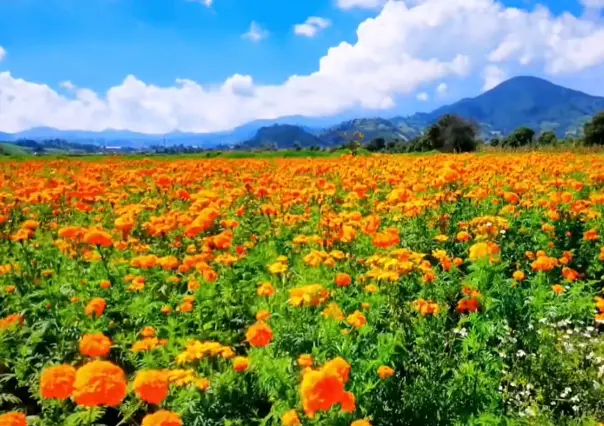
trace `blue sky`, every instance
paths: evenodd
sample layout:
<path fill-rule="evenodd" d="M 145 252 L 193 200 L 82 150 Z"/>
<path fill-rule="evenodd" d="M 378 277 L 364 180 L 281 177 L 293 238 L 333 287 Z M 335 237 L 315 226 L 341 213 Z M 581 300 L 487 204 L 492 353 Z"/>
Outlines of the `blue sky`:
<path fill-rule="evenodd" d="M 569 86 L 603 95 L 602 82 L 604 53 L 588 51 L 603 42 L 602 0 L 552 0 L 541 4 L 528 0 L 465 0 L 412 0 L 384 6 L 385 0 L 311 0 L 286 2 L 274 0 L 213 0 L 210 6 L 199 0 L 0 0 L 0 55 L 0 131 L 14 131 L 41 125 L 98 130 L 109 127 L 155 132 L 170 130 L 212 131 L 228 128 L 253 119 L 287 115 L 389 115 L 425 110 L 477 94 L 501 80 L 516 74 L 536 74 Z M 446 15 L 459 19 L 459 28 L 489 19 L 505 12 L 507 23 L 497 30 L 485 29 L 467 37 L 453 27 Z M 315 33 L 296 34 L 295 25 L 302 23 L 315 16 Z M 243 37 L 254 21 L 261 30 L 258 37 Z M 543 21 L 548 29 L 537 35 L 526 28 Z M 564 49 L 551 45 L 552 37 L 561 37 Z M 295 75 L 305 78 L 300 84 L 286 84 Z M 429 21 L 443 9 L 443 19 L 435 24 Z M 484 46 L 479 45 L 483 30 L 488 32 Z M 236 86 L 223 87 L 235 75 Z M 409 34 L 403 33 L 410 23 L 416 28 Z M 512 7 L 524 11 L 518 19 Z M 359 26 L 372 27 L 360 35 Z M 590 58 L 576 56 L 583 49 Z M 186 79 L 186 89 L 176 79 Z M 460 40 L 455 44 L 448 31 Z M 402 57 L 391 64 L 390 57 Z M 331 93 L 332 86 L 343 85 Z M 194 103 L 207 95 L 205 102 Z"/>

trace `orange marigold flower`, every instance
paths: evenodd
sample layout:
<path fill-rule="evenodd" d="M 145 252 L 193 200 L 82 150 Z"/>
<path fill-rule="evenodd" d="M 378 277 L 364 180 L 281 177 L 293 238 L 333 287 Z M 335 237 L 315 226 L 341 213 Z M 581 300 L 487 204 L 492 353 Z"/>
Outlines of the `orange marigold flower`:
<path fill-rule="evenodd" d="M 76 370 L 73 366 L 67 365 L 60 365 L 49 367 L 43 370 L 40 380 L 40 394 L 43 399 L 51 399 L 66 400 L 72 395 L 75 378 Z"/>
<path fill-rule="evenodd" d="M 25 414 L 21 413 L 14 412 L 11 412 L 0 415 L 0 425 L 5 426 L 27 426 L 27 420 Z"/>
<path fill-rule="evenodd" d="M 562 274 L 565 280 L 568 281 L 575 281 L 579 278 L 579 274 L 577 271 L 567 267 L 562 268 Z"/>
<path fill-rule="evenodd" d="M 490 242 L 482 242 L 474 244 L 470 248 L 469 257 L 470 261 L 475 262 L 487 257 L 493 262 L 495 255 L 499 254 L 500 250 L 499 246 L 497 244 Z"/>
<path fill-rule="evenodd" d="M 352 282 L 352 278 L 348 274 L 344 273 L 337 273 L 335 277 L 335 284 L 339 287 L 345 287 L 349 286 Z"/>
<path fill-rule="evenodd" d="M 300 367 L 305 368 L 312 366 L 313 362 L 313 359 L 311 355 L 307 354 L 303 354 L 298 357 L 297 362 Z"/>
<path fill-rule="evenodd" d="M 159 405 L 167 396 L 169 392 L 169 385 L 168 376 L 164 371 L 152 370 L 144 370 L 137 373 L 133 385 L 136 395 L 142 400 L 150 404 Z"/>
<path fill-rule="evenodd" d="M 20 325 L 24 323 L 24 318 L 22 315 L 18 314 L 12 314 L 4 318 L 0 319 L 0 330 L 6 329 L 16 325 Z"/>
<path fill-rule="evenodd" d="M 258 311 L 256 314 L 256 320 L 261 322 L 270 319 L 271 315 L 271 313 L 267 310 L 263 310 L 265 309 Z"/>
<path fill-rule="evenodd" d="M 194 381 L 195 385 L 199 390 L 204 391 L 205 391 L 210 388 L 211 383 L 210 382 L 207 378 L 199 378 Z"/>
<path fill-rule="evenodd" d="M 522 271 L 518 271 L 518 270 L 513 273 L 513 279 L 516 281 L 521 281 L 525 280 L 526 276 L 524 272 Z"/>
<path fill-rule="evenodd" d="M 585 232 L 583 236 L 586 241 L 595 241 L 599 240 L 598 230 L 594 228 L 595 229 L 591 229 Z"/>
<path fill-rule="evenodd" d="M 248 343 L 252 346 L 258 348 L 267 346 L 271 341 L 273 337 L 273 333 L 270 327 L 267 323 L 261 322 L 257 322 L 248 329 L 246 333 L 246 339 Z"/>
<path fill-rule="evenodd" d="M 276 293 L 276 291 L 270 282 L 265 282 L 261 284 L 257 290 L 257 292 L 258 296 L 271 297 Z"/>
<path fill-rule="evenodd" d="M 551 257 L 545 256 L 538 256 L 536 260 L 531 264 L 532 270 L 542 272 L 547 272 L 553 270 L 558 264 L 558 259 Z"/>
<path fill-rule="evenodd" d="M 564 287 L 558 284 L 552 286 L 552 291 L 558 295 L 559 295 L 565 292 L 565 291 Z"/>
<path fill-rule="evenodd" d="M 480 306 L 480 303 L 477 298 L 473 297 L 468 297 L 470 298 L 465 298 L 459 301 L 457 307 L 457 312 L 460 313 L 477 312 Z"/>
<path fill-rule="evenodd" d="M 363 419 L 361 420 L 357 420 L 353 422 L 352 422 L 350 426 L 372 426 L 372 424 L 368 421 Z"/>
<path fill-rule="evenodd" d="M 430 315 L 435 316 L 439 314 L 440 310 L 439 305 L 435 302 L 431 301 L 427 301 L 423 299 L 419 299 L 413 302 L 413 307 L 423 316 L 428 316 Z"/>
<path fill-rule="evenodd" d="M 112 344 L 111 340 L 102 333 L 95 333 L 93 334 L 88 334 L 84 335 L 80 341 L 79 346 L 80 353 L 85 356 L 94 357 L 102 357 L 108 355 Z"/>
<path fill-rule="evenodd" d="M 111 286 L 111 284 L 109 280 L 101 280 L 99 284 L 99 287 L 103 289 L 109 289 Z"/>
<path fill-rule="evenodd" d="M 309 418 L 313 418 L 318 411 L 327 411 L 336 404 L 340 404 L 344 411 L 351 412 L 355 410 L 355 402 L 354 395 L 349 392 L 345 392 L 344 386 L 347 382 L 349 378 L 350 368 L 349 364 L 341 358 L 337 358 L 324 365 L 320 370 L 306 369 L 301 383 L 300 392 L 305 413 Z"/>
<path fill-rule="evenodd" d="M 367 322 L 365 317 L 363 313 L 359 311 L 355 311 L 355 312 L 347 317 L 347 323 L 357 329 L 359 329 L 366 325 Z"/>
<path fill-rule="evenodd" d="M 76 373 L 76 378 L 74 384 L 73 398 L 76 404 L 87 407 L 104 406 L 115 407 L 119 405 L 125 397 L 127 392 L 127 383 L 125 375 L 122 369 L 108 361 L 92 361 L 79 368 Z"/>
<path fill-rule="evenodd" d="M 141 331 L 141 336 L 147 338 L 155 337 L 156 333 L 156 331 L 153 327 L 147 326 Z"/>
<path fill-rule="evenodd" d="M 395 371 L 394 369 L 388 366 L 383 365 L 378 368 L 377 373 L 380 378 L 380 379 L 384 380 L 394 375 Z"/>
<path fill-rule="evenodd" d="M 102 315 L 106 307 L 106 303 L 104 299 L 96 297 L 90 300 L 85 309 L 85 313 L 88 317 L 95 315 L 98 317 Z"/>
<path fill-rule="evenodd" d="M 284 426 L 294 426 L 301 425 L 301 423 L 298 415 L 296 411 L 296 410 L 293 409 L 288 411 L 281 417 L 281 424 Z"/>
<path fill-rule="evenodd" d="M 234 371 L 239 372 L 243 372 L 245 371 L 249 368 L 250 362 L 249 358 L 245 357 L 238 356 L 233 359 L 233 367 Z"/>
<path fill-rule="evenodd" d="M 149 414 L 144 417 L 142 422 L 142 426 L 183 426 L 183 422 L 180 415 L 176 413 L 164 410 L 160 410 L 152 414 Z"/>
<path fill-rule="evenodd" d="M 464 231 L 460 231 L 456 236 L 456 240 L 459 242 L 466 242 L 471 240 L 472 238 L 470 234 L 468 232 Z"/>
<path fill-rule="evenodd" d="M 92 229 L 85 233 L 83 240 L 86 244 L 94 245 L 107 248 L 112 246 L 113 242 L 112 238 L 110 234 L 104 231 L 96 229 Z"/>

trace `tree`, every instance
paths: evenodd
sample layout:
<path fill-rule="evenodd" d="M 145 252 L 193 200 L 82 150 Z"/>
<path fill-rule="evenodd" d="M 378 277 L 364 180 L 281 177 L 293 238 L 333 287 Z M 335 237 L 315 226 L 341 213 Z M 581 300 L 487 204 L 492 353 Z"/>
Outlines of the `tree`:
<path fill-rule="evenodd" d="M 431 126 L 418 142 L 418 148 L 423 151 L 428 150 L 438 150 L 452 152 L 470 152 L 475 150 L 477 145 L 476 137 L 477 133 L 477 126 L 456 115 L 447 114 L 440 119 L 435 125 Z"/>
<path fill-rule="evenodd" d="M 604 111 L 594 116 L 592 120 L 584 125 L 584 141 L 585 145 L 604 145 Z"/>
<path fill-rule="evenodd" d="M 496 147 L 500 145 L 501 142 L 499 138 L 494 138 L 490 141 L 490 145 L 493 147 Z"/>
<path fill-rule="evenodd" d="M 521 127 L 516 130 L 504 140 L 503 146 L 514 148 L 516 148 L 528 145 L 532 143 L 535 133 L 532 129 L 525 127 Z"/>
<path fill-rule="evenodd" d="M 381 137 L 374 139 L 367 144 L 366 149 L 371 152 L 376 152 L 381 151 L 385 149 L 386 145 L 385 139 Z"/>
<path fill-rule="evenodd" d="M 547 131 L 542 133 L 539 137 L 536 143 L 540 146 L 546 146 L 555 144 L 557 142 L 557 138 L 555 133 L 551 131 Z"/>

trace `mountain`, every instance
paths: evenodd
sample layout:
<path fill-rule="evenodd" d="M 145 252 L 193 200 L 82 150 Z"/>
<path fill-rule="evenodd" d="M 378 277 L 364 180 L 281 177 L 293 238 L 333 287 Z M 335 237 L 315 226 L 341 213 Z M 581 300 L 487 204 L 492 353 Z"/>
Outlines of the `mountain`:
<path fill-rule="evenodd" d="M 275 125 L 262 127 L 258 129 L 254 137 L 238 145 L 237 148 L 242 149 L 258 149 L 262 148 L 281 149 L 290 149 L 298 147 L 307 148 L 314 146 L 321 146 L 325 144 L 321 139 L 299 126 L 287 124 L 273 124 Z"/>
<path fill-rule="evenodd" d="M 581 133 L 583 123 L 599 112 L 604 110 L 604 98 L 594 96 L 578 91 L 556 85 L 546 80 L 535 77 L 521 76 L 512 78 L 476 97 L 463 99 L 451 105 L 441 107 L 428 114 L 416 114 L 407 118 L 411 120 L 423 121 L 427 124 L 432 124 L 445 114 L 455 114 L 478 122 L 484 130 L 502 132 L 507 135 L 519 127 L 525 126 L 533 129 L 537 132 L 551 130 L 561 137 L 568 133 L 572 134 Z"/>
<path fill-rule="evenodd" d="M 401 122 L 396 125 L 393 121 L 382 118 L 362 118 L 343 122 L 338 125 L 331 127 L 317 135 L 329 146 L 339 146 L 354 140 L 358 139 L 356 135 L 359 133 L 363 134 L 365 142 L 378 138 L 383 138 L 386 142 L 396 140 L 401 140 L 406 141 L 420 134 L 421 130 Z"/>

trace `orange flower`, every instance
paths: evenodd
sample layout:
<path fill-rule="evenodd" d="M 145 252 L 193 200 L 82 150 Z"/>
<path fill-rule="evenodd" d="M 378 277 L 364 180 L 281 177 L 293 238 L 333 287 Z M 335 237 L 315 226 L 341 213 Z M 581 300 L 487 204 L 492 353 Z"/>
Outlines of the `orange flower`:
<path fill-rule="evenodd" d="M 92 357 L 102 357 L 108 355 L 112 344 L 111 340 L 102 333 L 95 333 L 93 334 L 88 334 L 84 335 L 80 341 L 79 346 L 80 353 L 85 356 Z"/>
<path fill-rule="evenodd" d="M 67 399 L 71 396 L 75 379 L 76 369 L 69 365 L 60 365 L 58 366 L 49 367 L 43 370 L 40 380 L 40 391 L 42 399 L 54 399 L 63 400 Z"/>
<path fill-rule="evenodd" d="M 4 318 L 0 319 L 0 330 L 6 329 L 16 325 L 20 325 L 24 323 L 24 318 L 22 315 L 18 314 L 12 314 Z"/>
<path fill-rule="evenodd" d="M 342 321 L 344 318 L 344 314 L 343 312 L 337 303 L 331 303 L 323 310 L 322 315 L 327 318 L 330 318 L 337 321 Z"/>
<path fill-rule="evenodd" d="M 271 313 L 267 310 L 261 310 L 256 313 L 256 317 L 257 321 L 265 321 L 267 320 L 271 317 Z"/>
<path fill-rule="evenodd" d="M 355 399 L 353 394 L 345 391 L 344 386 L 349 380 L 350 367 L 346 361 L 341 358 L 337 358 L 324 365 L 320 370 L 306 369 L 301 383 L 300 392 L 305 413 L 309 418 L 313 418 L 318 411 L 327 411 L 336 404 L 340 404 L 344 411 L 351 412 L 355 410 Z"/>
<path fill-rule="evenodd" d="M 475 244 L 470 247 L 469 257 L 470 261 L 475 262 L 487 257 L 489 257 L 490 261 L 493 261 L 495 255 L 499 254 L 500 250 L 499 246 L 496 244 L 491 242 L 487 243 L 485 242 L 481 242 Z"/>
<path fill-rule="evenodd" d="M 273 335 L 271 328 L 267 324 L 263 322 L 258 322 L 250 327 L 246 333 L 246 339 L 248 343 L 252 346 L 258 348 L 267 346 L 271 342 Z"/>
<path fill-rule="evenodd" d="M 104 299 L 96 297 L 90 300 L 85 309 L 85 313 L 88 317 L 95 315 L 99 318 L 103 313 L 106 307 L 106 303 Z"/>
<path fill-rule="evenodd" d="M 477 298 L 475 297 L 468 297 L 470 298 L 465 298 L 459 301 L 457 307 L 457 312 L 460 313 L 477 312 L 480 306 L 480 304 Z"/>
<path fill-rule="evenodd" d="M 369 421 L 362 419 L 364 420 L 357 420 L 353 422 L 352 422 L 350 426 L 372 426 L 372 425 Z"/>
<path fill-rule="evenodd" d="M 109 289 L 111 286 L 111 284 L 109 280 L 101 280 L 99 284 L 99 287 L 102 289 Z"/>
<path fill-rule="evenodd" d="M 156 333 L 156 331 L 153 327 L 147 326 L 141 331 L 141 336 L 145 338 L 148 338 L 155 337 Z"/>
<path fill-rule="evenodd" d="M 439 305 L 435 302 L 431 301 L 427 301 L 423 299 L 419 299 L 413 302 L 413 307 L 423 316 L 430 316 L 428 315 L 434 316 L 438 315 L 440 311 Z"/>
<path fill-rule="evenodd" d="M 160 410 L 152 414 L 149 414 L 144 417 L 142 422 L 142 426 L 183 426 L 183 422 L 180 415 L 176 413 L 164 410 Z"/>
<path fill-rule="evenodd" d="M 565 291 L 564 287 L 558 284 L 552 286 L 552 291 L 558 295 L 563 294 Z"/>
<path fill-rule="evenodd" d="M 524 272 L 522 271 L 518 271 L 518 270 L 513 273 L 513 279 L 516 281 L 521 281 L 525 280 L 526 276 Z"/>
<path fill-rule="evenodd" d="M 21 413 L 14 412 L 11 412 L 0 415 L 0 426 L 27 426 L 27 420 L 25 414 Z"/>
<path fill-rule="evenodd" d="M 465 242 L 470 241 L 472 237 L 471 236 L 468 232 L 464 231 L 460 231 L 456 236 L 456 240 L 459 242 Z"/>
<path fill-rule="evenodd" d="M 92 229 L 85 233 L 83 240 L 86 244 L 94 245 L 107 248 L 112 246 L 113 242 L 111 235 L 104 231 L 96 229 Z"/>
<path fill-rule="evenodd" d="M 300 367 L 304 368 L 312 366 L 313 363 L 313 359 L 311 355 L 307 354 L 303 354 L 298 357 L 297 362 Z"/>
<path fill-rule="evenodd" d="M 343 273 L 337 273 L 335 277 L 335 284 L 339 287 L 346 287 L 350 285 L 352 281 L 352 279 L 349 274 Z"/>
<path fill-rule="evenodd" d="M 115 407 L 119 405 L 125 397 L 127 392 L 127 383 L 125 375 L 122 369 L 108 361 L 92 361 L 79 368 L 76 373 L 76 378 L 74 384 L 73 398 L 76 404 L 87 407 L 104 406 Z"/>
<path fill-rule="evenodd" d="M 250 362 L 249 358 L 238 356 L 233 359 L 233 367 L 234 371 L 238 372 L 242 372 L 246 371 L 249 368 Z"/>
<path fill-rule="evenodd" d="M 562 274 L 565 280 L 568 281 L 575 281 L 579 278 L 579 274 L 577 271 L 567 267 L 562 268 Z"/>
<path fill-rule="evenodd" d="M 275 292 L 276 292 L 274 288 L 270 282 L 263 282 L 259 287 L 257 291 L 258 296 L 270 297 L 274 296 Z"/>
<path fill-rule="evenodd" d="M 380 378 L 380 379 L 384 380 L 394 375 L 395 371 L 394 369 L 388 366 L 383 365 L 378 368 L 377 373 Z"/>
<path fill-rule="evenodd" d="M 355 311 L 355 312 L 347 317 L 347 323 L 357 329 L 359 329 L 366 325 L 367 322 L 365 317 L 362 312 L 358 311 Z"/>
<path fill-rule="evenodd" d="M 165 372 L 156 370 L 144 370 L 137 373 L 133 384 L 136 395 L 145 402 L 152 404 L 159 405 L 167 396 L 169 392 L 169 385 L 168 376 Z"/>
<path fill-rule="evenodd" d="M 301 423 L 297 413 L 296 410 L 288 410 L 281 418 L 281 424 L 284 426 L 294 426 L 301 425 Z"/>
<path fill-rule="evenodd" d="M 538 256 L 536 260 L 532 264 L 531 266 L 534 271 L 545 272 L 552 271 L 558 264 L 558 259 L 551 257 L 545 256 Z"/>

